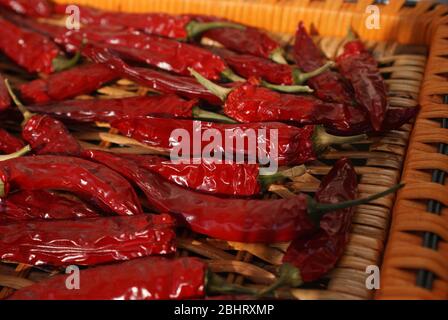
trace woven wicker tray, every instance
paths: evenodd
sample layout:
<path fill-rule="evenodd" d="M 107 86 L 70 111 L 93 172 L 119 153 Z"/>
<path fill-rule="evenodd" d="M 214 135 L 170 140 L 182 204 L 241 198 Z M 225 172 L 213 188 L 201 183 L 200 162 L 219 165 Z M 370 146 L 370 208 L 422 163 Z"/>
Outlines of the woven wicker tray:
<path fill-rule="evenodd" d="M 442 95 L 448 92 L 448 85 L 443 74 L 448 72 L 447 50 L 448 46 L 448 20 L 442 17 L 448 10 L 445 6 L 432 6 L 426 1 L 413 8 L 402 8 L 403 1 L 392 1 L 390 6 L 381 7 L 381 29 L 373 31 L 363 28 L 364 9 L 372 1 L 361 1 L 356 4 L 348 4 L 341 1 L 208 1 L 204 0 L 128 1 L 79 1 L 79 4 L 90 4 L 113 10 L 187 12 L 221 15 L 240 21 L 284 33 L 281 37 L 287 42 L 298 21 L 302 19 L 308 24 L 312 23 L 323 37 L 316 40 L 329 58 L 337 54 L 345 40 L 333 36 L 344 35 L 349 25 L 354 27 L 368 43 L 380 63 L 381 71 L 389 87 L 390 106 L 406 108 L 422 104 L 422 110 L 414 126 L 409 124 L 383 136 L 329 151 L 320 160 L 308 165 L 309 173 L 285 185 L 274 185 L 266 197 L 287 197 L 296 192 L 313 192 L 334 161 L 342 156 L 349 156 L 355 164 L 360 183 L 360 196 L 367 196 L 384 190 L 402 179 L 408 184 L 399 194 L 397 200 L 392 196 L 359 207 L 354 218 L 350 242 L 343 257 L 336 268 L 323 280 L 303 288 L 292 290 L 292 294 L 299 299 L 373 299 L 375 292 L 366 288 L 366 266 L 381 265 L 381 289 L 376 292 L 377 298 L 448 298 L 448 221 L 445 209 L 440 217 L 425 213 L 427 199 L 435 199 L 446 205 L 448 201 L 447 187 L 431 184 L 431 169 L 448 170 L 448 157 L 437 154 L 437 142 L 448 142 L 448 132 L 432 119 L 448 117 L 448 109 L 442 102 Z M 226 276 L 228 281 L 250 286 L 265 286 L 275 281 L 277 269 L 287 244 L 258 245 L 228 242 L 205 238 L 185 230 L 179 233 L 179 256 L 194 255 L 206 259 L 212 270 Z M 76 128 L 72 128 L 86 147 L 105 148 L 114 152 L 152 153 L 156 151 L 102 128 L 94 128 L 89 132 L 76 132 Z M 0 264 L 0 298 L 5 298 L 14 290 L 41 280 L 54 274 L 24 265 Z M 116 83 L 100 89 L 95 95 L 105 98 L 147 94 L 148 90 L 125 80 L 121 80 Z M 416 270 L 420 268 L 431 270 L 436 276 L 433 291 L 416 287 Z M 423 231 L 435 232 L 441 239 L 438 251 L 421 248 Z M 23 81 L 22 75 L 9 64 L 0 62 L 0 69 L 16 82 Z M 427 47 L 432 49 L 427 62 Z M 392 220 L 391 234 L 388 229 Z"/>

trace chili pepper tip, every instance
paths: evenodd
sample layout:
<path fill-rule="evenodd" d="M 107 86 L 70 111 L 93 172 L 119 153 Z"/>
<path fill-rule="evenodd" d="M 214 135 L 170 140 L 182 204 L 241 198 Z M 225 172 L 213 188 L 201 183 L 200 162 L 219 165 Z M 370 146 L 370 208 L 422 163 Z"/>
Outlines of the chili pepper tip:
<path fill-rule="evenodd" d="M 288 64 L 288 63 L 284 56 L 284 51 L 282 48 L 278 48 L 271 52 L 270 56 L 271 60 L 272 60 L 277 63 L 282 64 Z"/>
<path fill-rule="evenodd" d="M 294 288 L 298 287 L 303 284 L 303 281 L 300 272 L 300 270 L 291 264 L 285 263 L 280 267 L 278 280 L 273 284 L 267 288 L 259 292 L 258 296 L 262 297 L 263 296 L 271 295 L 275 290 L 286 286 Z"/>
<path fill-rule="evenodd" d="M 189 39 L 193 39 L 205 32 L 212 29 L 221 28 L 232 28 L 236 29 L 245 30 L 246 28 L 245 26 L 238 24 L 230 22 L 217 21 L 213 22 L 203 22 L 191 21 L 186 27 L 187 34 Z"/>
<path fill-rule="evenodd" d="M 225 100 L 232 90 L 233 89 L 226 88 L 218 85 L 207 79 L 200 74 L 192 68 L 188 68 L 189 71 L 194 78 L 203 86 L 223 101 L 225 101 Z"/>

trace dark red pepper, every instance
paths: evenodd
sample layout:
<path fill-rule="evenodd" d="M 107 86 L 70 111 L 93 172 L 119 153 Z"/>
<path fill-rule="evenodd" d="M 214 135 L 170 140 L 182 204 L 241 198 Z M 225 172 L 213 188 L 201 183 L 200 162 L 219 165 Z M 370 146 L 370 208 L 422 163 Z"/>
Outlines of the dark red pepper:
<path fill-rule="evenodd" d="M 298 238 L 291 243 L 283 259 L 283 263 L 288 263 L 293 265 L 300 270 L 301 279 L 305 282 L 309 282 L 317 280 L 334 268 L 337 262 L 343 254 L 349 239 L 352 220 L 355 210 L 354 206 L 343 209 L 326 213 L 321 220 L 319 231 L 310 238 Z M 346 158 L 342 158 L 335 165 L 329 173 L 323 180 L 315 196 L 315 200 L 320 203 L 338 203 L 356 199 L 358 190 L 357 176 L 351 162 Z"/>
<path fill-rule="evenodd" d="M 0 75 L 0 111 L 2 111 L 6 109 L 10 106 L 11 102 L 11 100 L 7 89 L 5 85 L 5 80 L 1 74 Z"/>
<path fill-rule="evenodd" d="M 104 122 L 108 123 L 118 119 L 131 118 L 150 115 L 156 117 L 193 118 L 193 107 L 197 104 L 197 100 L 185 100 L 173 94 L 168 95 L 152 96 L 144 96 L 119 99 L 100 99 L 78 100 L 69 100 L 45 104 L 32 105 L 27 107 L 30 111 L 48 115 L 64 121 L 91 122 Z"/>
<path fill-rule="evenodd" d="M 48 78 L 35 80 L 31 82 L 23 84 L 18 87 L 22 98 L 27 104 L 36 103 L 45 103 L 51 101 L 60 101 L 72 98 L 78 95 L 87 94 L 91 93 L 105 84 L 118 78 L 119 74 L 106 66 L 99 64 L 89 64 L 73 68 L 72 69 L 51 75 Z"/>
<path fill-rule="evenodd" d="M 348 105 L 352 105 L 356 104 L 355 102 L 353 89 L 347 81 L 338 73 L 329 70 L 321 74 L 308 80 L 308 85 L 314 89 L 316 96 L 325 101 L 340 103 Z M 300 22 L 296 34 L 295 43 L 293 52 L 294 58 L 298 66 L 305 72 L 310 72 L 324 65 L 326 61 L 326 59 L 320 50 L 306 31 L 303 22 Z"/>
<path fill-rule="evenodd" d="M 0 260 L 24 263 L 30 265 L 49 265 L 59 267 L 74 265 L 90 266 L 100 264 L 133 259 L 151 255 L 170 254 L 175 252 L 175 233 L 173 229 L 174 221 L 169 215 L 147 215 L 123 217 L 97 217 L 74 220 L 60 220 L 50 221 L 38 220 L 0 225 Z"/>
<path fill-rule="evenodd" d="M 174 259 L 168 259 L 160 257 L 149 257 L 116 264 L 85 269 L 80 271 L 81 286 L 79 290 L 68 290 L 66 285 L 67 275 L 58 275 L 17 291 L 8 298 L 12 300 L 70 300 L 74 299 L 91 300 L 147 300 L 186 299 L 202 298 L 206 293 L 207 283 L 207 265 L 199 259 L 189 257 Z"/>
<path fill-rule="evenodd" d="M 88 201 L 92 201 L 106 212 L 116 213 L 120 215 L 133 215 L 142 214 L 142 210 L 137 196 L 131 185 L 120 175 L 104 166 L 81 159 L 73 157 L 53 156 L 34 156 L 32 157 L 22 157 L 0 162 L 0 197 L 4 197 L 8 195 L 10 191 L 16 190 L 41 190 L 46 189 L 66 191 L 71 192 Z"/>
<path fill-rule="evenodd" d="M 106 27 L 118 27 L 131 28 L 143 31 L 147 33 L 180 40 L 186 40 L 191 39 L 208 30 L 216 28 L 228 27 L 233 28 L 243 28 L 243 26 L 233 23 L 225 21 L 217 21 L 205 22 L 195 21 L 195 16 L 189 15 L 173 15 L 162 13 L 134 13 L 116 12 L 100 10 L 85 6 L 78 6 L 80 13 L 81 23 L 87 25 L 92 25 Z M 67 5 L 55 5 L 55 13 L 65 15 Z"/>
<path fill-rule="evenodd" d="M 194 79 L 190 77 L 178 76 L 163 72 L 145 68 L 133 67 L 129 66 L 121 59 L 114 55 L 110 49 L 94 47 L 87 44 L 82 53 L 95 62 L 104 64 L 122 76 L 136 82 L 141 85 L 151 88 L 157 91 L 170 94 L 174 93 L 187 98 L 194 99 L 202 99 L 214 104 L 219 104 L 220 100 L 201 85 Z"/>
<path fill-rule="evenodd" d="M 377 62 L 373 56 L 367 50 L 362 42 L 358 40 L 354 40 L 345 44 L 344 51 L 337 59 L 339 69 L 342 75 L 349 80 L 354 89 L 356 99 L 362 108 L 367 111 L 373 128 L 377 131 L 381 131 L 382 126 L 388 108 L 387 89 L 383 78 L 380 73 Z"/>
<path fill-rule="evenodd" d="M 79 200 L 71 198 L 48 191 L 44 190 L 28 191 L 25 190 L 12 193 L 6 198 L 0 198 L 0 219 L 16 221 L 40 219 L 69 219 L 91 217 L 95 217 L 99 215 L 95 209 L 89 205 Z"/>
<path fill-rule="evenodd" d="M 53 10 L 53 4 L 46 0 L 0 0 L 0 6 L 2 6 L 17 13 L 27 16 L 34 17 L 48 17 L 52 14 Z"/>
<path fill-rule="evenodd" d="M 31 73 L 40 72 L 48 74 L 56 71 L 60 71 L 71 67 L 75 65 L 79 59 L 79 54 L 69 60 L 64 57 L 57 45 L 44 35 L 19 27 L 8 21 L 0 17 L 0 28 L 2 31 L 2 37 L 0 37 L 0 50 L 16 63 Z"/>
<path fill-rule="evenodd" d="M 342 203 L 335 205 L 320 205 L 308 196 L 301 194 L 288 199 L 274 200 L 258 200 L 225 198 L 194 192 L 171 183 L 154 173 L 140 166 L 138 162 L 113 155 L 105 152 L 89 151 L 86 155 L 120 173 L 134 183 L 145 193 L 150 205 L 162 212 L 168 212 L 173 214 L 193 231 L 215 238 L 231 241 L 251 243 L 270 243 L 291 241 L 300 235 L 309 236 L 315 232 L 320 218 L 324 212 L 333 211 L 338 207 L 344 208 L 352 204 Z M 402 185 L 399 185 L 385 192 L 369 198 L 359 200 L 354 204 L 364 203 L 395 191 Z"/>
<path fill-rule="evenodd" d="M 25 145 L 23 141 L 19 138 L 14 136 L 5 130 L 0 128 L 0 152 L 6 154 L 10 154 L 18 151 L 24 147 Z"/>

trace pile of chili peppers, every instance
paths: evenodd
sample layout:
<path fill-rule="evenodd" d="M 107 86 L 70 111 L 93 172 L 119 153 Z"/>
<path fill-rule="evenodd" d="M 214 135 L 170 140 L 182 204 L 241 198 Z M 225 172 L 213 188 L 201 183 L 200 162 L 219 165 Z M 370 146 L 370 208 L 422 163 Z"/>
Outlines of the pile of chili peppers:
<path fill-rule="evenodd" d="M 270 185 L 292 179 L 307 172 L 303 165 L 317 159 L 332 145 L 364 141 L 369 136 L 397 129 L 417 115 L 418 108 L 393 109 L 387 103 L 387 88 L 379 72 L 377 62 L 359 39 L 347 43 L 342 54 L 333 62 L 328 62 L 300 22 L 293 52 L 294 65 L 287 63 L 282 45 L 261 30 L 216 17 L 185 15 L 118 13 L 80 6 L 82 29 L 75 31 L 47 23 L 44 18 L 58 19 L 65 15 L 66 7 L 46 0 L 0 0 L 0 26 L 4 34 L 0 40 L 0 53 L 27 72 L 32 81 L 9 83 L 7 73 L 0 74 L 0 260 L 59 269 L 73 264 L 90 267 L 81 271 L 83 286 L 75 292 L 66 289 L 64 276 L 58 275 L 15 292 L 10 299 L 196 299 L 219 293 L 274 297 L 276 288 L 287 286 L 294 287 L 320 279 L 333 269 L 347 245 L 352 219 L 356 206 L 395 192 L 401 185 L 364 199 L 358 199 L 357 176 L 349 159 L 340 159 L 323 179 L 314 197 L 300 193 L 286 199 L 262 199 Z M 209 270 L 205 262 L 196 258 L 174 258 L 176 230 L 183 227 L 206 236 L 228 241 L 265 244 L 290 242 L 279 271 L 279 281 L 262 290 L 230 284 Z M 190 137 L 211 133 L 250 141 L 251 132 L 257 132 L 255 152 L 249 143 L 225 145 L 216 141 L 209 158 L 192 145 L 182 151 L 178 160 L 162 155 L 114 153 L 86 148 L 76 137 L 75 132 L 99 123 L 138 143 L 170 153 L 180 145 L 171 135 L 179 129 Z M 78 99 L 122 77 L 156 91 L 142 96 L 111 99 L 98 98 Z M 274 173 L 264 173 L 267 162 L 286 167 Z M 225 162 L 215 162 L 213 155 L 231 153 Z M 201 45 L 203 39 L 210 39 L 222 45 L 218 47 Z"/>

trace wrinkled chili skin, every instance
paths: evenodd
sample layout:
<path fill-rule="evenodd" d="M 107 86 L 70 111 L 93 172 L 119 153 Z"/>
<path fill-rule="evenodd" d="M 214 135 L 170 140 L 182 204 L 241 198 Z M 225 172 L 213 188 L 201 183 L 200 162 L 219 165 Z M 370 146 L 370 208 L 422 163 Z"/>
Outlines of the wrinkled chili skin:
<path fill-rule="evenodd" d="M 293 240 L 299 235 L 307 236 L 313 233 L 317 228 L 310 218 L 307 205 L 308 201 L 307 196 L 303 194 L 295 196 L 289 199 L 273 200 L 262 200 L 225 198 L 197 192 L 183 188 L 167 181 L 162 177 L 139 166 L 137 162 L 112 155 L 107 153 L 96 151 L 90 151 L 90 158 L 106 165 L 115 170 L 136 184 L 145 194 L 150 204 L 159 211 L 172 213 L 184 224 L 195 232 L 219 239 L 249 243 L 262 243 L 285 242 Z"/>
<path fill-rule="evenodd" d="M 33 265 L 49 265 L 60 267 L 71 265 L 89 266 L 117 261 L 129 260 L 141 257 L 157 254 L 169 254 L 175 252 L 175 234 L 173 229 L 174 221 L 169 215 L 142 215 L 138 216 L 116 217 L 98 217 L 73 220 L 62 220 L 50 221 L 38 220 L 0 225 L 0 260 L 11 261 Z"/>
<path fill-rule="evenodd" d="M 255 164 L 224 164 L 214 163 L 206 159 L 200 159 L 200 163 L 180 163 L 167 161 L 165 158 L 147 155 L 130 155 L 119 155 L 122 157 L 138 162 L 141 167 L 156 173 L 160 175 L 166 179 L 184 187 L 201 192 L 230 196 L 251 196 L 258 195 L 261 191 L 261 187 L 258 180 L 259 176 L 259 166 Z M 96 151 L 88 151 L 93 153 Z"/>
<path fill-rule="evenodd" d="M 28 120 L 22 131 L 22 137 L 31 147 L 34 153 L 40 155 L 67 155 L 78 156 L 81 152 L 81 147 L 76 138 L 74 138 L 65 126 L 65 125 L 58 120 L 46 115 L 35 115 Z"/>
<path fill-rule="evenodd" d="M 21 149 L 25 146 L 24 142 L 19 138 L 14 136 L 5 130 L 0 128 L 0 153 L 9 154 L 13 153 L 20 150 Z"/>
<path fill-rule="evenodd" d="M 109 31 L 92 31 L 89 29 L 83 29 L 80 32 L 72 31 L 65 34 L 63 41 L 65 45 L 69 44 L 79 51 L 83 38 L 92 43 L 109 48 L 113 48 L 115 52 L 125 59 L 145 63 L 153 67 L 185 76 L 190 76 L 189 67 L 194 69 L 208 79 L 213 80 L 219 80 L 221 77 L 221 73 L 228 68 L 222 58 L 202 48 L 170 39 L 145 34 L 139 31 L 128 30 L 111 32 Z"/>
<path fill-rule="evenodd" d="M 80 9 L 80 13 L 81 23 L 87 25 L 92 25 L 106 27 L 115 27 L 119 26 L 125 28 L 131 28 L 143 31 L 147 33 L 175 39 L 188 39 L 187 26 L 193 19 L 187 15 L 173 15 L 161 13 L 146 13 L 142 14 L 138 13 L 131 13 L 115 12 L 99 10 L 85 6 L 78 6 Z M 55 7 L 55 13 L 65 15 L 65 12 L 67 5 L 57 4 Z"/>
<path fill-rule="evenodd" d="M 11 100 L 7 89 L 5 84 L 5 80 L 1 74 L 0 75 L 0 111 L 2 111 L 8 108 L 11 104 Z"/>
<path fill-rule="evenodd" d="M 197 258 L 188 257 L 175 259 L 169 259 L 161 257 L 148 257 L 117 264 L 102 266 L 80 270 L 80 276 L 83 282 L 79 290 L 66 290 L 66 275 L 58 275 L 17 291 L 7 299 L 12 300 L 71 300 L 75 299 L 86 300 L 162 300 L 175 299 L 179 300 L 201 298 L 205 296 L 205 282 L 207 265 Z"/>
<path fill-rule="evenodd" d="M 150 116 L 166 118 L 184 118 L 189 119 L 193 117 L 193 107 L 198 104 L 197 100 L 186 100 L 172 94 L 167 95 L 153 96 L 144 96 L 116 99 L 67 100 L 62 102 L 57 102 L 27 106 L 28 110 L 42 114 L 46 114 L 63 121 L 73 121 L 86 123 L 95 122 L 104 122 L 109 123 L 115 120 L 145 116 Z"/>
<path fill-rule="evenodd" d="M 54 59 L 58 57 L 60 51 L 56 44 L 54 43 L 48 38 L 42 35 L 19 27 L 0 17 L 0 28 L 2 31 L 2 37 L 0 37 L 0 50 L 12 60 L 19 65 L 31 73 L 40 72 L 48 74 L 52 73 L 54 71 L 53 64 Z"/>
<path fill-rule="evenodd" d="M 142 210 L 137 196 L 132 186 L 120 175 L 104 166 L 78 158 L 61 156 L 35 156 L 31 157 L 23 157 L 0 162 L 0 178 L 3 182 L 5 187 L 5 195 L 7 196 L 10 190 L 40 190 L 45 189 L 58 190 L 70 192 L 88 201 L 91 200 L 103 210 L 108 213 L 115 213 L 119 215 L 135 215 L 142 214 Z"/>
<path fill-rule="evenodd" d="M 104 64 L 124 77 L 160 92 L 171 94 L 177 94 L 183 97 L 191 99 L 202 99 L 214 104 L 221 104 L 220 99 L 214 95 L 200 84 L 194 79 L 189 77 L 174 75 L 167 73 L 146 68 L 136 67 L 132 67 L 128 65 L 121 59 L 114 55 L 112 50 L 104 48 L 100 48 L 87 45 L 83 51 L 83 54 L 95 62 Z"/>
<path fill-rule="evenodd" d="M 256 28 L 251 27 L 247 27 L 243 30 L 234 28 L 222 28 L 209 30 L 202 35 L 203 38 L 208 38 L 219 43 L 228 49 L 237 52 L 251 55 L 268 59 L 270 59 L 272 53 L 276 50 L 280 49 L 280 45 L 266 34 L 266 33 Z"/>
<path fill-rule="evenodd" d="M 359 103 L 368 113 L 373 127 L 376 131 L 380 131 L 383 123 L 388 106 L 387 93 L 387 89 L 384 80 L 381 75 L 378 68 L 378 63 L 365 47 L 363 43 L 357 40 L 346 43 L 344 47 L 344 51 L 336 60 L 340 71 L 343 76 L 349 80 L 354 89 L 356 98 Z"/>
<path fill-rule="evenodd" d="M 299 125 L 320 125 L 337 130 L 345 130 L 349 129 L 349 122 L 348 111 L 346 105 L 324 102 L 310 95 L 303 95 L 283 94 L 257 85 L 256 80 L 250 79 L 249 81 L 234 88 L 227 97 L 223 108 L 226 115 L 239 121 L 245 123 L 274 121 L 289 122 Z"/>
<path fill-rule="evenodd" d="M 46 0 L 0 0 L 0 5 L 17 13 L 20 14 L 31 17 L 49 17 L 53 12 L 53 4 Z"/>
<path fill-rule="evenodd" d="M 307 84 L 316 91 L 313 93 L 319 98 L 325 101 L 340 103 L 348 105 L 354 105 L 354 92 L 349 83 L 339 73 L 329 70 L 308 80 Z M 300 22 L 296 33 L 293 53 L 294 59 L 302 71 L 307 72 L 311 72 L 324 65 L 326 60 L 322 53 L 307 32 L 303 23 L 304 22 Z"/>
<path fill-rule="evenodd" d="M 320 222 L 320 227 L 318 232 L 309 238 L 299 237 L 290 244 L 284 257 L 282 262 L 292 264 L 299 269 L 303 281 L 308 282 L 317 280 L 334 268 L 337 262 L 343 254 L 349 239 L 352 218 L 355 211 L 355 207 L 348 208 L 331 212 L 325 214 Z M 350 161 L 346 158 L 342 158 L 335 165 L 327 176 L 325 176 L 315 196 L 315 200 L 320 203 L 337 203 L 355 199 L 357 195 L 357 179 L 355 171 Z"/>
<path fill-rule="evenodd" d="M 40 103 L 45 103 L 51 101 L 62 101 L 79 95 L 91 93 L 105 84 L 118 78 L 118 73 L 101 64 L 87 64 L 54 74 L 45 79 L 39 79 L 20 85 L 18 89 L 24 102 L 29 104 Z"/>
<path fill-rule="evenodd" d="M 250 139 L 250 131 L 257 133 L 257 153 L 267 156 L 271 162 L 277 161 L 279 165 L 299 165 L 316 159 L 317 155 L 314 149 L 313 138 L 315 130 L 315 126 L 306 126 L 302 128 L 293 127 L 280 123 L 261 123 L 239 124 L 235 125 L 187 120 L 165 119 L 160 119 L 147 117 L 143 118 L 125 119 L 112 122 L 111 126 L 117 129 L 121 134 L 153 147 L 158 147 L 168 149 L 173 149 L 175 141 L 172 139 L 182 140 L 177 137 L 172 136 L 174 130 L 181 129 L 189 133 L 190 137 L 201 134 L 208 129 L 213 129 L 219 131 L 224 140 L 227 132 L 227 134 L 231 133 L 239 139 Z M 235 145 L 226 147 L 224 141 L 216 146 L 224 155 L 226 151 L 236 154 L 241 154 L 250 156 L 247 143 L 242 148 Z M 277 142 L 272 140 L 275 133 L 279 134 L 277 143 L 278 151 L 277 155 L 271 153 L 270 145 Z M 183 156 L 196 156 L 190 148 Z"/>
<path fill-rule="evenodd" d="M 211 47 L 210 50 L 224 59 L 226 63 L 230 68 L 232 70 L 242 77 L 247 78 L 253 77 L 260 78 L 272 84 L 285 85 L 293 85 L 295 82 L 293 76 L 293 67 L 289 65 L 282 65 L 266 59 L 247 54 L 238 54 L 224 48 L 216 47 Z"/>
<path fill-rule="evenodd" d="M 25 190 L 12 193 L 6 198 L 0 198 L 0 219 L 5 219 L 14 221 L 18 221 L 40 219 L 56 220 L 95 217 L 99 214 L 93 207 L 79 200 L 75 200 L 49 191 L 42 190 L 29 191 Z"/>

